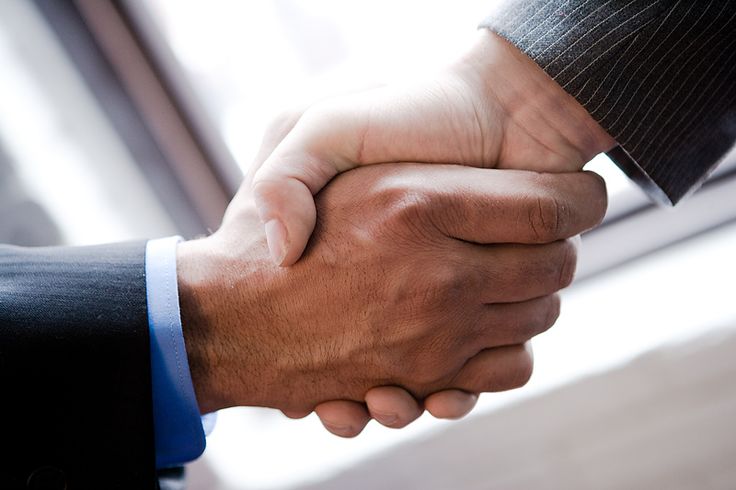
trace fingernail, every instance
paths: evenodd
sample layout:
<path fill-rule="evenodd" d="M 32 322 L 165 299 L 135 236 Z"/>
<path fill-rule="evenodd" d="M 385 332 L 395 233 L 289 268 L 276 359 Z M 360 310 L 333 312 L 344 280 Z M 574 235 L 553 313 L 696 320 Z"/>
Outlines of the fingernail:
<path fill-rule="evenodd" d="M 336 425 L 325 422 L 323 422 L 326 428 L 331 432 L 337 435 L 343 436 L 347 436 L 352 435 L 353 432 L 351 426 Z"/>
<path fill-rule="evenodd" d="M 265 223 L 265 232 L 268 246 L 271 257 L 277 265 L 281 265 L 283 263 L 286 253 L 286 244 L 287 234 L 284 225 L 277 219 L 272 219 Z"/>
<path fill-rule="evenodd" d="M 398 420 L 398 416 L 393 413 L 382 413 L 373 411 L 372 414 L 375 419 L 380 423 L 386 426 L 391 426 L 395 424 Z"/>

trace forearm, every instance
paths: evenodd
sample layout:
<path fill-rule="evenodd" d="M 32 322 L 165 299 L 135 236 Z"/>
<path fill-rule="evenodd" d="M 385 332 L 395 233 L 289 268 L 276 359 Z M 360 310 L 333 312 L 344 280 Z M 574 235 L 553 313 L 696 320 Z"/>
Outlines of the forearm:
<path fill-rule="evenodd" d="M 624 2 L 513 0 L 505 2 L 482 24 L 509 40 L 547 72 L 564 90 L 573 96 L 622 146 L 610 155 L 631 177 L 662 201 L 676 202 L 700 183 L 732 145 L 736 137 L 733 121 L 736 111 L 736 36 L 736 2 L 674 2 L 669 0 Z"/>
<path fill-rule="evenodd" d="M 485 106 L 499 104 L 504 112 L 503 117 L 480 118 L 481 124 L 505 124 L 504 139 L 498 158 L 500 167 L 514 167 L 546 171 L 579 170 L 597 154 L 609 150 L 615 145 L 615 141 L 591 116 L 587 110 L 527 56 L 503 38 L 486 29 L 481 29 L 476 42 L 465 56 L 450 68 L 476 90 L 481 87 L 481 100 L 486 102 Z M 521 139 L 532 134 L 534 139 L 548 149 L 551 155 L 559 157 L 552 163 L 542 160 L 522 162 L 520 166 L 504 163 L 519 161 L 517 157 L 507 152 L 523 153 L 525 145 Z M 523 128 L 524 132 L 514 131 L 514 127 Z M 484 104 L 480 103 L 480 113 L 484 112 Z"/>

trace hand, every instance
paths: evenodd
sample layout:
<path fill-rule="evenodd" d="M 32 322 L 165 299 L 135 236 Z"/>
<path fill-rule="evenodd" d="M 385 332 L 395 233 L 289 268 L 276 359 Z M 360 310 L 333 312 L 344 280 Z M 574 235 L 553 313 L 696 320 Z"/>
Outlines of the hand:
<path fill-rule="evenodd" d="M 521 169 L 554 172 L 578 170 L 597 153 L 611 148 L 615 143 L 579 104 L 552 80 L 533 62 L 515 48 L 487 30 L 481 30 L 478 41 L 468 54 L 431 80 L 404 87 L 387 87 L 325 100 L 309 108 L 284 140 L 279 144 L 253 178 L 253 190 L 261 219 L 265 226 L 269 247 L 276 264 L 291 265 L 299 258 L 312 232 L 316 217 L 313 196 L 335 175 L 357 166 L 390 162 L 457 163 L 479 167 Z"/>
<path fill-rule="evenodd" d="M 227 211 L 222 228 L 209 238 L 184 243 L 179 247 L 178 262 L 182 320 L 195 389 L 203 412 L 235 405 L 267 406 L 295 412 L 309 411 L 325 400 L 345 399 L 363 402 L 370 387 L 386 385 L 401 386 L 420 399 L 439 390 L 451 388 L 474 393 L 512 388 L 526 382 L 533 362 L 523 343 L 552 324 L 557 315 L 558 299 L 553 293 L 570 282 L 575 264 L 575 240 L 562 240 L 597 224 L 605 210 L 605 191 L 601 180 L 590 173 L 554 175 L 448 166 L 386 165 L 344 174 L 324 190 L 318 198 L 321 219 L 304 258 L 292 268 L 277 268 L 270 260 L 254 204 L 248 192 L 240 192 Z"/>
<path fill-rule="evenodd" d="M 383 87 L 324 100 L 310 107 L 284 114 L 270 128 L 246 182 L 254 182 L 262 217 L 269 214 L 263 210 L 282 210 L 287 222 L 300 219 L 295 209 L 314 217 L 312 197 L 301 184 L 312 179 L 310 187 L 317 191 L 336 170 L 332 164 L 341 161 L 348 164 L 344 168 L 390 160 L 462 163 L 474 165 L 561 171 L 577 170 L 596 153 L 613 145 L 612 141 L 581 107 L 532 62 L 514 48 L 487 31 L 481 31 L 479 42 L 468 55 L 432 81 L 408 87 Z M 472 410 L 477 400 L 476 394 L 451 390 L 435 393 L 425 399 L 423 407 L 407 393 L 396 387 L 377 387 L 367 393 L 365 404 L 341 400 L 320 404 L 315 410 L 327 427 L 354 427 L 358 433 L 371 417 L 390 427 L 402 427 L 417 418 L 425 408 L 437 418 L 459 418 Z M 305 244 L 311 230 L 309 224 L 299 240 Z M 310 162 L 318 166 L 313 173 L 305 163 Z M 290 417 L 302 417 L 307 413 L 289 413 Z M 298 183 L 292 180 L 290 172 L 296 172 Z M 301 253 L 301 244 L 292 249 Z M 268 240 L 273 251 L 274 239 Z M 273 235 L 273 222 L 268 230 Z"/>
<path fill-rule="evenodd" d="M 394 386 L 379 386 L 370 389 L 366 394 L 364 402 L 341 400 L 333 400 L 321 403 L 314 410 L 327 430 L 341 437 L 356 437 L 371 419 L 375 419 L 384 426 L 392 428 L 402 428 L 417 419 L 425 409 L 436 418 L 451 419 L 460 419 L 473 409 L 478 399 L 478 394 L 453 389 L 440 391 L 427 396 L 421 404 L 404 389 Z M 247 194 L 247 184 L 251 182 L 254 174 L 297 123 L 308 106 L 286 111 L 272 121 L 265 133 L 261 146 L 245 179 L 243 194 Z M 299 412 L 286 410 L 284 414 L 291 418 L 303 418 L 311 412 L 303 411 Z"/>

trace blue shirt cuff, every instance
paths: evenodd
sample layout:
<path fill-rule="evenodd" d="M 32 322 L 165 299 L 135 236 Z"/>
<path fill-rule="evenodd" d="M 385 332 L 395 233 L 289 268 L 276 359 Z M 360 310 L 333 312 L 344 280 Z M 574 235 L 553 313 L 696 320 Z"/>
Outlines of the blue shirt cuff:
<path fill-rule="evenodd" d="M 157 469 L 179 465 L 195 459 L 201 455 L 205 448 L 205 433 L 193 387 L 181 325 L 176 268 L 176 247 L 181 240 L 180 236 L 153 240 L 147 243 L 145 260 L 148 315 L 150 335 L 152 387 L 155 448 Z"/>

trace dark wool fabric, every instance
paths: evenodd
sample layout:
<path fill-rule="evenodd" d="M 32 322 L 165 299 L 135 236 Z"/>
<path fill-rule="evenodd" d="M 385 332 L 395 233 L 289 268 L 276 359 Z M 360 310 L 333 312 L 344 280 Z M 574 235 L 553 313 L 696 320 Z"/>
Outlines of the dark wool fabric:
<path fill-rule="evenodd" d="M 0 453 L 0 488 L 10 490 L 23 488 L 112 489 L 156 489 L 150 362 L 145 275 L 145 242 L 90 247 L 26 248 L 0 246 L 0 388 L 2 395 L 0 418 L 4 423 L 2 449 Z"/>
<path fill-rule="evenodd" d="M 489 28 L 513 43 L 537 63 L 570 94 L 576 98 L 620 144 L 609 155 L 627 174 L 658 200 L 675 203 L 699 186 L 736 141 L 736 1 L 714 0 L 512 0 L 504 2 L 481 26 Z"/>

